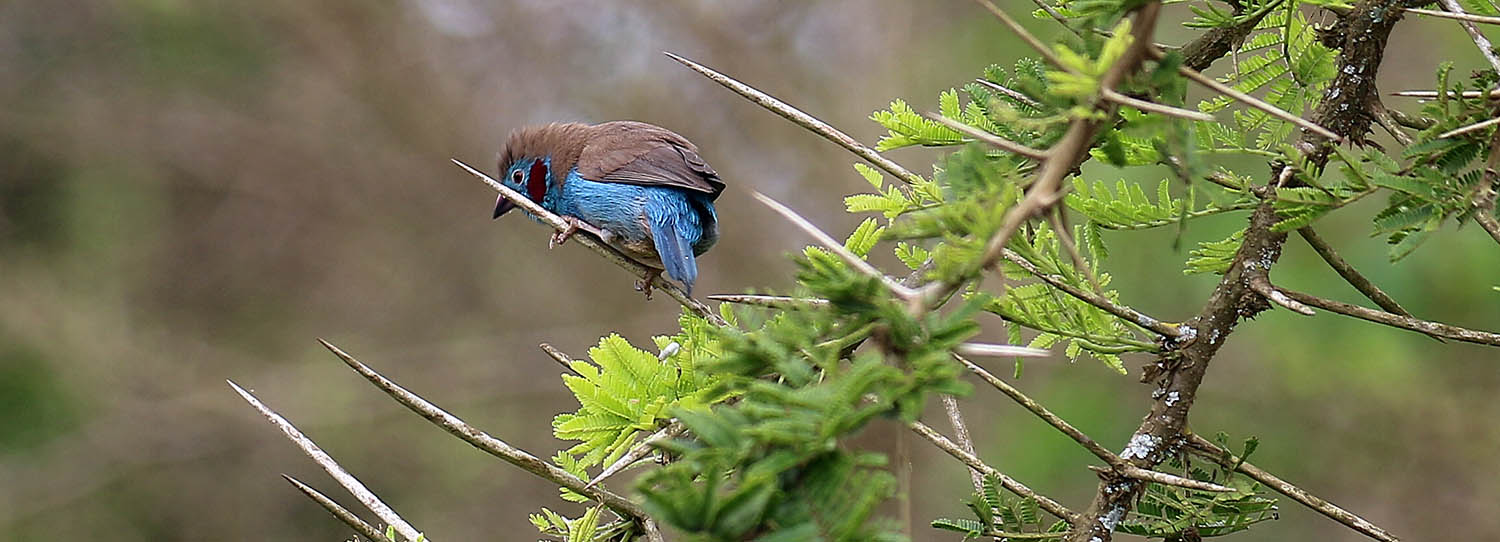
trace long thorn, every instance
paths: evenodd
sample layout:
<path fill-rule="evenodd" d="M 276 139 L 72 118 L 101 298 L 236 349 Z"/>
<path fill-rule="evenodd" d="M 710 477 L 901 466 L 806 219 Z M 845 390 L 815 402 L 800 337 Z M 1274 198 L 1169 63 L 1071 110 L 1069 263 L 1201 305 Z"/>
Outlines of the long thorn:
<path fill-rule="evenodd" d="M 679 422 L 675 421 L 644 439 L 627 452 L 619 459 L 604 469 L 588 482 L 588 487 L 592 487 L 621 472 L 632 464 L 648 455 L 653 448 L 654 444 L 663 440 L 679 436 L 686 431 L 686 427 Z"/>
<path fill-rule="evenodd" d="M 1033 108 L 1039 110 L 1044 107 L 1041 103 L 1019 92 L 999 84 L 981 78 L 974 80 L 978 83 L 991 89 L 1001 93 L 1015 100 Z"/>
<path fill-rule="evenodd" d="M 1269 301 L 1297 313 L 1307 316 L 1316 315 L 1315 311 L 1298 301 L 1289 297 L 1283 292 L 1271 285 L 1264 275 L 1255 275 L 1250 278 L 1250 288 Z"/>
<path fill-rule="evenodd" d="M 547 343 L 540 343 L 539 348 L 546 354 L 563 368 L 575 376 L 583 376 L 572 368 L 573 359 L 569 356 Z"/>
<path fill-rule="evenodd" d="M 1080 516 L 1057 502 L 1037 492 L 985 463 L 973 454 L 963 450 L 960 446 L 930 427 L 918 421 L 909 423 L 908 427 L 920 436 L 968 466 L 998 479 L 1002 487 L 1017 495 L 1035 500 L 1043 510 L 1071 524 L 1076 522 Z"/>
<path fill-rule="evenodd" d="M 622 496 L 600 487 L 587 487 L 587 482 L 563 470 L 470 425 L 419 396 L 405 389 L 326 341 L 319 339 L 320 343 L 332 352 L 351 368 L 400 403 L 451 434 L 492 455 L 535 475 L 598 501 L 624 516 L 628 516 L 638 520 L 648 519 L 645 511 L 637 504 Z"/>
<path fill-rule="evenodd" d="M 813 237 L 820 244 L 837 255 L 853 268 L 862 273 L 879 279 L 898 297 L 904 300 L 911 300 L 917 293 L 886 275 L 864 260 L 850 251 L 830 236 L 791 209 L 769 197 L 756 191 L 752 191 L 752 195 L 761 202 Z"/>
<path fill-rule="evenodd" d="M 830 125 L 772 96 L 696 62 L 669 52 L 664 52 L 665 55 L 759 105 L 841 146 L 870 163 L 886 171 L 905 183 L 921 182 L 922 178 Z"/>
<path fill-rule="evenodd" d="M 1500 25 L 1500 17 L 1477 15 L 1460 11 L 1456 12 L 1441 11 L 1415 8 L 1406 8 L 1406 12 L 1435 17 L 1480 23 Z"/>
<path fill-rule="evenodd" d="M 1129 478 L 1156 483 L 1205 491 L 1225 493 L 1235 492 L 1235 489 L 1217 484 L 1183 477 L 1167 473 L 1131 466 L 1127 466 L 1117 470 L 1104 467 L 1090 466 L 1091 470 L 1104 473 L 1117 472 L 1121 475 Z"/>
<path fill-rule="evenodd" d="M 1208 114 L 1134 98 L 1110 89 L 1103 89 L 1101 95 L 1106 99 L 1122 105 L 1129 106 L 1143 111 L 1196 121 L 1217 122 L 1214 116 Z"/>
<path fill-rule="evenodd" d="M 935 113 L 927 113 L 925 116 L 963 134 L 1002 150 L 1039 161 L 1047 160 L 1048 156 L 1047 151 L 1034 148 L 996 136 L 987 132 Z"/>
<path fill-rule="evenodd" d="M 1500 89 L 1488 91 L 1449 91 L 1444 93 L 1450 97 L 1459 97 L 1469 99 L 1478 98 L 1486 96 L 1493 98 L 1500 98 Z M 1441 94 L 1437 91 L 1419 90 L 1408 90 L 1406 91 L 1399 91 L 1391 93 L 1392 96 L 1407 97 L 1423 99 L 1435 99 Z"/>
<path fill-rule="evenodd" d="M 282 477 L 290 483 L 298 490 L 318 504 L 340 521 L 373 542 L 392 542 L 375 527 L 365 522 L 355 514 L 344 508 L 327 496 L 289 475 L 282 474 Z"/>
<path fill-rule="evenodd" d="M 974 0 L 989 11 L 1051 64 L 1069 73 L 1077 74 L 1075 70 L 1063 63 L 1049 47 L 1044 44 L 1005 12 L 988 0 Z"/>
<path fill-rule="evenodd" d="M 970 342 L 957 345 L 953 350 L 957 354 L 973 356 L 1012 357 L 1047 357 L 1052 354 L 1049 350 L 1005 344 L 981 343 L 974 343 Z"/>
<path fill-rule="evenodd" d="M 1254 108 L 1313 132 L 1335 142 L 1343 140 L 1337 134 L 1317 124 L 1279 108 L 1255 97 L 1232 88 L 1185 66 L 1179 66 L 1178 71 L 1189 79 L 1214 91 L 1223 94 Z M 1160 57 L 1161 53 L 1152 49 L 1153 54 Z"/>
<path fill-rule="evenodd" d="M 716 294 L 705 296 L 710 300 L 730 303 L 783 309 L 827 306 L 828 301 L 823 299 L 767 295 L 743 294 Z"/>
<path fill-rule="evenodd" d="M 1500 123 L 1500 117 L 1496 117 L 1491 119 L 1457 128 L 1436 136 L 1439 140 L 1464 134 L 1489 127 Z"/>
<path fill-rule="evenodd" d="M 421 533 L 402 518 L 356 478 L 339 465 L 330 455 L 325 452 L 290 422 L 258 400 L 255 396 L 232 381 L 225 380 L 233 390 L 259 412 L 288 438 L 367 508 L 384 522 L 394 528 L 401 536 L 410 541 L 416 541 Z"/>

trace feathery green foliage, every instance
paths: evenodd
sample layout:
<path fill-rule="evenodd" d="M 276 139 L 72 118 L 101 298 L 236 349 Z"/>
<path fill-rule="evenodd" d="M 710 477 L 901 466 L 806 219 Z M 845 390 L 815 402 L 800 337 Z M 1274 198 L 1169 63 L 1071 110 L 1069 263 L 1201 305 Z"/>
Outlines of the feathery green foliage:
<path fill-rule="evenodd" d="M 1153 538 L 1179 538 L 1192 531 L 1203 537 L 1216 537 L 1242 531 L 1257 523 L 1279 518 L 1276 500 L 1267 496 L 1260 484 L 1230 468 L 1214 463 L 1203 465 L 1184 461 L 1185 456 L 1171 457 L 1160 470 L 1195 480 L 1210 482 L 1235 489 L 1227 493 L 1202 491 L 1153 483 L 1148 483 L 1135 510 L 1118 523 L 1115 531 Z M 1244 463 L 1258 445 L 1258 440 L 1252 437 L 1244 441 L 1239 460 Z M 1214 438 L 1226 451 L 1228 436 L 1221 432 Z"/>
<path fill-rule="evenodd" d="M 1158 350 L 1154 344 L 1140 339 L 1134 326 L 1095 306 L 1084 302 L 1045 283 L 1036 282 L 1007 288 L 1000 297 L 978 292 L 972 297 L 983 301 L 985 310 L 999 316 L 1009 324 L 1011 342 L 1020 343 L 1023 327 L 1040 332 L 1028 344 L 1033 347 L 1047 348 L 1059 343 L 1065 344 L 1064 353 L 1071 361 L 1086 353 L 1123 375 L 1126 369 L 1119 354 L 1127 352 L 1149 352 Z M 1059 280 L 1081 290 L 1093 290 L 1087 273 L 1074 267 L 1069 257 L 1063 254 L 1055 234 L 1044 226 L 1039 228 L 1030 241 L 1020 237 L 1008 245 L 1012 250 L 1037 267 L 1040 273 Z M 1018 281 L 1033 279 L 1031 272 L 1011 262 L 1006 262 L 1001 269 L 1007 278 Z M 1095 275 L 1101 288 L 1109 286 L 1110 276 L 1095 267 L 1091 270 Z M 1118 302 L 1118 293 L 1106 289 L 1101 296 Z M 1021 367 L 1019 358 L 1015 372 L 1019 374 Z M 1090 259 L 1097 260 L 1097 256 L 1090 254 Z"/>
<path fill-rule="evenodd" d="M 980 491 L 971 495 L 964 504 L 976 518 L 941 518 L 931 521 L 931 527 L 964 533 L 966 541 L 985 537 L 1000 540 L 1024 539 L 1029 540 L 1060 538 L 1065 535 L 1067 523 L 1062 521 L 1045 524 L 1035 499 L 1022 498 L 1000 493 L 1001 486 L 998 478 L 989 475 L 982 478 Z"/>
<path fill-rule="evenodd" d="M 1223 206 L 1214 201 L 1200 209 L 1194 209 L 1193 196 L 1196 192 L 1190 189 L 1186 198 L 1175 198 L 1170 195 L 1170 180 L 1162 180 L 1157 186 L 1157 202 L 1152 203 L 1141 185 L 1121 180 L 1117 182 L 1113 194 L 1104 181 L 1093 182 L 1092 189 L 1087 181 L 1075 178 L 1073 191 L 1066 196 L 1066 204 L 1103 228 L 1112 229 L 1143 229 L 1178 224 L 1184 220 L 1228 212 L 1250 209 L 1254 207 L 1256 201 L 1243 195 Z"/>
<path fill-rule="evenodd" d="M 841 260 L 822 250 L 809 248 L 799 262 L 798 281 L 810 295 L 831 301 L 826 306 L 779 312 L 751 332 L 734 327 L 717 329 L 720 357 L 706 368 L 720 377 L 714 393 L 737 398 L 707 411 L 679 408 L 672 411 L 693 436 L 659 445 L 678 460 L 643 476 L 638 486 L 654 516 L 697 539 L 727 540 L 753 536 L 776 540 L 899 540 L 893 525 L 872 519 L 875 508 L 894 492 L 894 478 L 880 468 L 886 461 L 877 454 L 852 452 L 837 444 L 879 418 L 914 419 L 931 393 L 967 393 L 948 350 L 977 331 L 972 307 L 949 314 L 909 315 L 901 302 L 890 297 L 880 282 L 850 270 Z M 869 338 L 901 361 L 892 364 L 877 352 L 847 353 L 850 335 Z"/>
<path fill-rule="evenodd" d="M 1184 274 L 1210 273 L 1223 274 L 1228 270 L 1242 241 L 1245 230 L 1241 229 L 1221 241 L 1201 242 L 1198 248 L 1190 252 L 1192 258 L 1187 261 Z"/>

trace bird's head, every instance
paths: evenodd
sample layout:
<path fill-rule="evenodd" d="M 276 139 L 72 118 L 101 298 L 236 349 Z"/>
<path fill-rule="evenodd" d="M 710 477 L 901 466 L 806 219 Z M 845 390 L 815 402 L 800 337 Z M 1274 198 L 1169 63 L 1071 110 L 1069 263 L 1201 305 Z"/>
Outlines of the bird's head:
<path fill-rule="evenodd" d="M 550 157 L 524 157 L 507 164 L 502 163 L 502 175 L 501 182 L 508 187 L 524 194 L 534 202 L 542 203 L 552 183 L 552 177 L 550 173 Z M 492 218 L 498 218 L 517 206 L 503 195 L 498 197 Z"/>
<path fill-rule="evenodd" d="M 500 181 L 507 186 L 520 192 L 536 203 L 542 204 L 545 197 L 573 165 L 581 152 L 590 129 L 587 125 L 573 123 L 523 127 L 512 132 L 499 158 L 499 171 L 502 175 Z M 497 218 L 514 208 L 515 204 L 502 196 L 497 199 L 493 217 Z"/>

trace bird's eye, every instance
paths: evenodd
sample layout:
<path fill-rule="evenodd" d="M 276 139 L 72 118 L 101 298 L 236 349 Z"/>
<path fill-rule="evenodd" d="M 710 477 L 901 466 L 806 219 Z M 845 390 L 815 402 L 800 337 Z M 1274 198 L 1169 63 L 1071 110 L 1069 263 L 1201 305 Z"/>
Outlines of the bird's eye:
<path fill-rule="evenodd" d="M 521 183 L 523 174 L 521 170 L 518 169 L 513 172 L 512 177 L 513 182 L 518 184 Z"/>

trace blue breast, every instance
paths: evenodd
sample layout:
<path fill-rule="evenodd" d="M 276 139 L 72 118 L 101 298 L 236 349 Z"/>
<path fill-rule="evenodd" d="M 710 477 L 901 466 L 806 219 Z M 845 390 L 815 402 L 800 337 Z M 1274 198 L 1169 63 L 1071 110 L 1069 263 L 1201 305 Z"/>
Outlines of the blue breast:
<path fill-rule="evenodd" d="M 716 215 L 712 202 L 704 195 L 675 188 L 599 182 L 583 179 L 574 168 L 569 174 L 559 192 L 549 193 L 544 204 L 556 213 L 578 217 L 596 226 L 607 229 L 622 237 L 624 241 L 639 242 L 649 241 L 651 237 L 646 225 L 653 220 L 674 219 L 680 228 L 678 234 L 693 246 L 695 255 L 703 253 L 716 242 L 718 236 Z"/>

